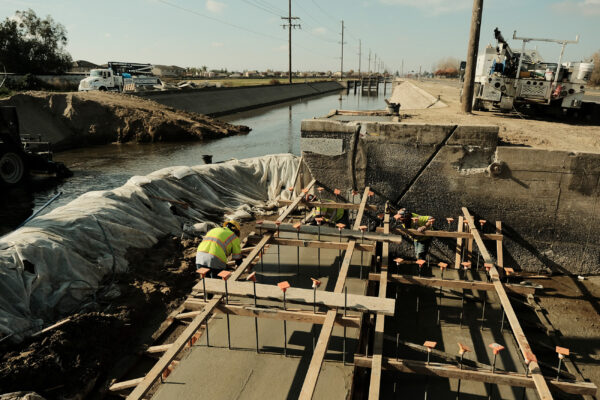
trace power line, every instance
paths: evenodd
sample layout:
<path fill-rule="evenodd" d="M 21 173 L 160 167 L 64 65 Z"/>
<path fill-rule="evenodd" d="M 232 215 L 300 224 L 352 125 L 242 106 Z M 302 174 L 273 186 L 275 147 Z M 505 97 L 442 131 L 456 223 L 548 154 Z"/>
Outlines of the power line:
<path fill-rule="evenodd" d="M 248 0 L 241 0 L 244 2 L 252 6 L 262 10 L 273 15 L 279 16 L 282 14 L 270 10 L 258 4 L 253 3 Z"/>

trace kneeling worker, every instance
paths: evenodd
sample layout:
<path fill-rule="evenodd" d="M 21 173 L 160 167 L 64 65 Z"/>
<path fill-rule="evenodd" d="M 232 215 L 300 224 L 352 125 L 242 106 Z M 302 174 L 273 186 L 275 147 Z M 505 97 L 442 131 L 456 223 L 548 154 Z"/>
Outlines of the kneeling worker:
<path fill-rule="evenodd" d="M 345 209 L 331 208 L 318 206 L 309 214 L 305 220 L 305 223 L 311 224 L 315 222 L 315 218 L 319 217 L 322 218 L 325 223 L 331 226 L 334 226 L 338 223 L 343 223 L 348 226 L 348 214 Z M 306 202 L 319 202 L 319 198 L 311 194 L 306 194 Z M 324 200 L 323 203 L 333 203 L 333 201 L 329 200 Z"/>
<path fill-rule="evenodd" d="M 205 267 L 210 269 L 209 277 L 217 278 L 218 273 L 227 268 L 227 260 L 230 254 L 238 267 L 242 262 L 241 245 L 239 237 L 240 235 L 240 224 L 234 220 L 228 220 L 223 225 L 223 227 L 210 230 L 204 237 L 198 248 L 196 256 L 196 268 L 199 269 Z"/>
<path fill-rule="evenodd" d="M 415 229 L 420 233 L 432 228 L 435 219 L 431 216 L 423 216 L 407 211 L 404 207 L 398 211 L 399 219 L 403 226 L 403 227 Z M 414 236 L 413 240 L 414 240 L 415 255 L 416 259 L 425 259 L 428 253 L 432 238 L 425 236 Z"/>

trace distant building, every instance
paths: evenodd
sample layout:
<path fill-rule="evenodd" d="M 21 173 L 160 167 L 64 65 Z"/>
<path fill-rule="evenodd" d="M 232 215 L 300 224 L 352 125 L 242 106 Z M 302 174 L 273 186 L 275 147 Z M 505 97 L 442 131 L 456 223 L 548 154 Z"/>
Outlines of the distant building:
<path fill-rule="evenodd" d="M 165 65 L 153 65 L 152 72 L 155 75 L 161 77 L 178 77 L 185 76 L 187 70 L 184 68 L 173 65 L 169 66 Z"/>
<path fill-rule="evenodd" d="M 88 61 L 82 60 L 77 60 L 72 63 L 72 68 L 71 66 L 70 72 L 83 73 L 89 73 L 90 70 L 93 69 L 99 68 L 99 66 L 95 64 Z"/>
<path fill-rule="evenodd" d="M 252 71 L 248 71 L 244 72 L 244 77 L 249 78 L 256 77 L 260 76 L 259 75 L 258 71 L 254 70 L 250 70 Z"/>

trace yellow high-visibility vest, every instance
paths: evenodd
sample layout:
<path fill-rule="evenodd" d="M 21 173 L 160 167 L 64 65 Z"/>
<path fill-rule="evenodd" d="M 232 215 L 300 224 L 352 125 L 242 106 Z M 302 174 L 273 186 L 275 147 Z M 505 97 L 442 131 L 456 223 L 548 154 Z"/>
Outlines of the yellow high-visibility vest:
<path fill-rule="evenodd" d="M 241 258 L 241 246 L 240 239 L 228 228 L 214 228 L 207 233 L 204 237 L 198 248 L 198 253 L 205 253 L 213 256 L 219 259 L 223 264 L 227 264 L 227 257 L 231 254 L 233 259 L 237 259 Z"/>

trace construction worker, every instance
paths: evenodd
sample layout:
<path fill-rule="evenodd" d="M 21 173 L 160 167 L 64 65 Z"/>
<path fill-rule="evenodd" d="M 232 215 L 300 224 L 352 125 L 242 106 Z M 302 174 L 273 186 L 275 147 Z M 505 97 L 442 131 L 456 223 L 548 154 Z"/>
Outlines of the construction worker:
<path fill-rule="evenodd" d="M 222 227 L 212 229 L 205 235 L 197 250 L 196 259 L 196 266 L 197 270 L 203 267 L 210 268 L 209 277 L 216 278 L 219 273 L 227 267 L 227 260 L 230 254 L 238 267 L 242 262 L 241 246 L 239 237 L 240 235 L 240 224 L 234 220 L 227 220 Z"/>
<path fill-rule="evenodd" d="M 313 223 L 317 217 L 323 218 L 323 222 L 330 225 L 334 226 L 338 223 L 343 223 L 348 225 L 348 217 L 345 209 L 330 208 L 318 206 L 314 208 L 310 215 L 306 219 L 306 223 Z M 307 194 L 305 200 L 308 202 L 319 202 L 319 198 L 311 194 Z M 326 200 L 322 202 L 329 202 L 334 203 L 330 200 Z"/>
<path fill-rule="evenodd" d="M 398 219 L 404 228 L 410 228 L 415 229 L 419 232 L 423 232 L 427 230 L 432 229 L 434 220 L 433 216 L 422 216 L 418 214 L 410 212 L 405 208 L 403 208 L 398 211 L 399 218 Z M 415 251 L 415 256 L 417 260 L 422 259 L 424 260 L 428 253 L 431 242 L 431 237 L 423 236 L 416 236 L 413 238 Z"/>

